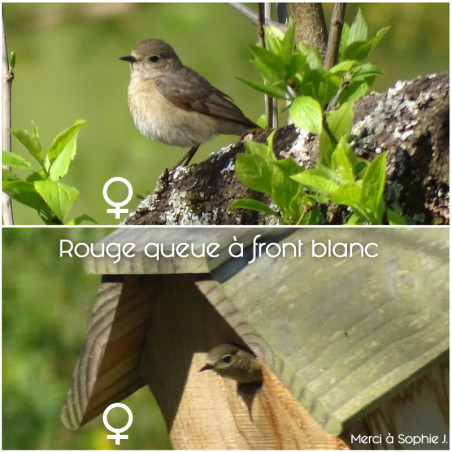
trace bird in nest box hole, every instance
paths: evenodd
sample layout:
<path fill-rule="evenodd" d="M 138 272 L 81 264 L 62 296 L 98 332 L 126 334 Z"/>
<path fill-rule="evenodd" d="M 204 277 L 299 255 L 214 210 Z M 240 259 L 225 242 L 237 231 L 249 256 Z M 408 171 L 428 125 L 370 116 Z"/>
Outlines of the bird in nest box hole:
<path fill-rule="evenodd" d="M 240 384 L 262 384 L 263 378 L 261 366 L 256 356 L 242 347 L 234 344 L 225 343 L 214 347 L 208 354 L 205 365 L 199 371 L 212 370 L 223 377 L 232 379 L 236 381 Z"/>

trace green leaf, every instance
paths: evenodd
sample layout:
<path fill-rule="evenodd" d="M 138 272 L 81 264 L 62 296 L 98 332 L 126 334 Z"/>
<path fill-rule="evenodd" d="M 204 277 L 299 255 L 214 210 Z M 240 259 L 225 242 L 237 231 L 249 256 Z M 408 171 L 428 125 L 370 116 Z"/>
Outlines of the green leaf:
<path fill-rule="evenodd" d="M 342 204 L 351 206 L 352 208 L 361 201 L 361 189 L 356 185 L 346 185 L 339 188 L 330 194 L 330 199 L 338 204 Z"/>
<path fill-rule="evenodd" d="M 2 169 L 2 181 L 6 181 L 5 182 L 11 181 L 20 180 L 20 179 L 15 173 L 10 170 Z"/>
<path fill-rule="evenodd" d="M 354 114 L 353 111 L 353 106 L 352 102 L 344 102 L 339 108 L 335 110 L 331 110 L 328 114 L 326 121 L 328 125 L 329 129 L 338 142 L 342 136 L 348 138 L 351 132 L 353 121 Z"/>
<path fill-rule="evenodd" d="M 293 102 L 289 109 L 290 116 L 295 126 L 309 131 L 318 134 L 321 132 L 322 128 L 323 115 L 322 108 L 318 101 L 311 97 L 307 96 L 298 96 Z"/>
<path fill-rule="evenodd" d="M 339 99 L 339 104 L 346 102 L 355 102 L 365 95 L 368 92 L 374 81 L 375 77 L 369 77 L 362 81 L 352 81 L 347 88 L 341 95 Z"/>
<path fill-rule="evenodd" d="M 298 53 L 292 55 L 287 65 L 286 66 L 286 74 L 288 78 L 294 77 L 297 74 L 301 72 L 305 72 L 307 67 L 306 58 L 305 56 Z"/>
<path fill-rule="evenodd" d="M 77 120 L 74 125 L 71 126 L 64 130 L 55 137 L 48 151 L 47 155 L 50 162 L 53 162 L 68 146 L 73 154 L 74 155 L 69 155 L 70 159 L 74 157 L 76 149 L 75 144 L 73 141 L 76 137 L 78 133 L 80 128 L 84 125 L 86 121 L 82 120 Z"/>
<path fill-rule="evenodd" d="M 238 78 L 238 79 L 254 89 L 269 95 L 270 97 L 275 98 L 285 99 L 286 95 L 285 91 L 279 88 L 271 86 L 272 85 L 261 83 L 263 82 L 245 80 L 245 79 Z"/>
<path fill-rule="evenodd" d="M 351 26 L 348 36 L 347 45 L 349 45 L 357 41 L 365 41 L 367 38 L 368 28 L 365 20 L 363 16 L 360 8 L 359 8 L 356 16 Z"/>
<path fill-rule="evenodd" d="M 259 73 L 262 78 L 272 86 L 284 85 L 285 75 L 282 71 L 276 70 L 270 66 L 265 65 L 262 61 L 256 59 L 251 61 L 251 63 L 256 69 Z"/>
<path fill-rule="evenodd" d="M 329 71 L 332 74 L 339 75 L 343 75 L 351 71 L 357 63 L 355 60 L 346 60 L 340 62 L 331 68 Z"/>
<path fill-rule="evenodd" d="M 252 141 L 245 141 L 245 147 L 246 153 L 252 156 L 257 156 L 262 158 L 270 162 L 277 160 L 272 150 L 272 138 L 275 132 L 272 132 L 266 140 L 270 140 L 270 145 L 265 145 L 265 144 Z"/>
<path fill-rule="evenodd" d="M 362 201 L 366 208 L 373 212 L 376 212 L 382 199 L 386 178 L 385 174 L 386 164 L 386 152 L 385 152 L 375 158 L 369 165 L 364 175 L 362 183 Z"/>
<path fill-rule="evenodd" d="M 384 35 L 385 35 L 390 28 L 391 27 L 387 27 L 382 29 L 377 32 L 376 36 L 368 41 L 362 40 L 358 40 L 351 43 L 345 48 L 342 55 L 343 59 L 354 59 L 359 61 L 363 61 L 369 54 L 379 43 Z"/>
<path fill-rule="evenodd" d="M 375 37 L 368 41 L 371 47 L 370 51 L 371 50 L 372 50 L 379 44 L 381 40 L 384 36 L 390 29 L 390 27 L 385 27 L 381 29 L 376 33 Z"/>
<path fill-rule="evenodd" d="M 318 225 L 322 223 L 323 221 L 323 217 L 321 212 L 318 206 L 316 205 L 309 210 L 309 211 L 304 213 L 304 214 L 299 220 L 296 224 L 299 225 Z"/>
<path fill-rule="evenodd" d="M 322 69 L 320 70 L 311 70 L 304 76 L 298 88 L 298 90 L 306 96 L 314 97 L 321 105 L 326 105 L 335 95 L 341 83 L 340 78 L 334 75 L 329 74 L 329 72 Z"/>
<path fill-rule="evenodd" d="M 383 75 L 384 73 L 379 66 L 369 63 L 365 63 L 357 66 L 354 71 L 352 77 L 352 81 L 362 81 L 370 77 L 374 77 L 378 75 Z"/>
<path fill-rule="evenodd" d="M 263 129 L 265 129 L 267 126 L 266 120 L 266 116 L 265 114 L 261 114 L 258 119 L 257 118 L 256 124 Z"/>
<path fill-rule="evenodd" d="M 21 203 L 38 211 L 47 211 L 49 218 L 51 215 L 50 209 L 46 205 L 41 197 L 36 191 L 33 183 L 27 181 L 17 180 L 12 181 L 3 181 L 2 190 L 15 200 Z"/>
<path fill-rule="evenodd" d="M 350 148 L 345 139 L 346 138 L 341 138 L 337 146 L 332 155 L 331 161 L 331 165 L 332 169 L 343 182 L 344 185 L 353 184 L 354 182 L 354 158 L 349 154 L 353 154 Z"/>
<path fill-rule="evenodd" d="M 344 49 L 345 49 L 348 43 L 348 39 L 350 30 L 350 26 L 346 23 L 344 23 L 342 29 L 341 37 L 340 41 L 339 50 L 339 61 L 342 61 L 343 59 L 342 57 Z"/>
<path fill-rule="evenodd" d="M 319 139 L 319 158 L 318 163 L 326 167 L 331 167 L 331 156 L 337 144 L 335 140 L 326 132 L 323 127 Z"/>
<path fill-rule="evenodd" d="M 236 164 L 236 174 L 239 180 L 248 187 L 256 191 L 265 193 L 270 195 L 272 191 L 271 181 L 272 175 L 272 170 L 269 161 L 261 156 L 254 154 L 246 153 L 237 155 Z"/>
<path fill-rule="evenodd" d="M 278 55 L 281 51 L 282 46 L 282 42 L 284 38 L 284 33 L 276 27 L 272 25 L 268 26 L 264 26 L 266 47 L 272 52 Z"/>
<path fill-rule="evenodd" d="M 406 225 L 407 223 L 405 219 L 399 214 L 392 210 L 388 209 L 387 208 L 386 213 L 386 214 L 388 221 L 390 225 Z"/>
<path fill-rule="evenodd" d="M 351 217 L 349 219 L 347 223 L 347 225 L 362 225 L 366 223 L 366 220 L 356 213 L 353 213 Z"/>
<path fill-rule="evenodd" d="M 90 222 L 96 224 L 98 223 L 93 219 L 93 218 L 86 214 L 83 214 L 67 222 L 66 225 L 79 225 L 83 223 L 84 222 Z"/>
<path fill-rule="evenodd" d="M 355 41 L 349 45 L 344 49 L 343 58 L 346 60 L 354 60 L 361 61 L 365 59 L 368 55 L 372 48 L 371 43 L 364 41 Z"/>
<path fill-rule="evenodd" d="M 301 42 L 299 44 L 299 49 L 301 53 L 302 54 L 306 56 L 306 60 L 308 65 L 311 70 L 318 69 L 323 69 L 323 66 L 322 59 L 319 52 L 315 49 Z"/>
<path fill-rule="evenodd" d="M 338 184 L 329 178 L 318 174 L 314 169 L 312 170 L 310 169 L 303 172 L 293 176 L 291 176 L 292 179 L 311 189 L 315 192 L 322 194 L 329 194 L 335 191 L 339 188 Z"/>
<path fill-rule="evenodd" d="M 11 152 L 3 152 L 2 155 L 2 164 L 8 166 L 16 168 L 24 169 L 28 169 L 31 167 L 31 163 L 21 156 L 15 153 Z"/>
<path fill-rule="evenodd" d="M 245 198 L 233 202 L 230 206 L 231 209 L 236 209 L 240 208 L 245 209 L 252 210 L 264 213 L 273 216 L 280 217 L 279 214 L 264 203 L 253 199 Z"/>
<path fill-rule="evenodd" d="M 273 72 L 277 78 L 283 80 L 285 77 L 284 65 L 285 67 L 284 61 L 277 55 L 268 50 L 258 46 L 254 45 L 250 46 L 252 51 L 255 56 L 256 60 L 259 61 Z"/>
<path fill-rule="evenodd" d="M 75 202 L 79 193 L 78 190 L 73 187 L 68 186 L 58 181 L 48 179 L 34 182 L 34 186 L 46 203 L 53 211 L 59 220 L 63 221 L 71 209 Z"/>
<path fill-rule="evenodd" d="M 39 139 L 39 135 L 38 130 L 36 125 L 32 121 L 33 127 L 33 133 L 29 133 L 27 130 L 17 129 L 11 129 L 11 133 L 28 151 L 37 161 L 43 168 L 43 160 L 41 144 Z"/>
<path fill-rule="evenodd" d="M 287 215 L 291 215 L 289 211 L 294 199 L 299 197 L 301 190 L 301 185 L 290 178 L 290 172 L 284 172 L 288 169 L 276 164 L 272 165 L 272 193 L 271 193 L 273 201 L 279 206 L 283 217 Z M 298 168 L 294 175 L 301 169 Z"/>
<path fill-rule="evenodd" d="M 292 55 L 294 54 L 295 46 L 295 41 L 296 25 L 292 24 L 287 30 L 281 43 L 281 49 L 279 54 L 281 58 L 285 65 L 287 65 L 291 59 Z"/>

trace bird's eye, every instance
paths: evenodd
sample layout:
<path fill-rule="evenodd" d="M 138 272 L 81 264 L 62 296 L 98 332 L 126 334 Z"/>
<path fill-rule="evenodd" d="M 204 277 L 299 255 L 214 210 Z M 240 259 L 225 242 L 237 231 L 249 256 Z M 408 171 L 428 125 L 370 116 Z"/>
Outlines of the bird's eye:
<path fill-rule="evenodd" d="M 154 63 L 158 61 L 159 61 L 160 57 L 158 55 L 154 55 L 149 57 L 149 61 L 153 62 Z"/>
<path fill-rule="evenodd" d="M 232 358 L 233 357 L 229 354 L 228 354 L 226 355 L 222 358 L 222 360 L 223 362 L 229 364 L 231 362 Z"/>

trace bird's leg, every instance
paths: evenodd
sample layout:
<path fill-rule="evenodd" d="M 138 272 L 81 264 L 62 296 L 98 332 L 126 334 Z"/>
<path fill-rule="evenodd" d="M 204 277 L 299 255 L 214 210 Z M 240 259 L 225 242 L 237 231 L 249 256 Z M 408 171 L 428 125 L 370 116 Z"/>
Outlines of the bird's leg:
<path fill-rule="evenodd" d="M 183 165 L 184 166 L 188 166 L 188 165 L 195 154 L 199 147 L 199 144 L 198 146 L 194 146 L 189 149 L 189 150 L 183 157 L 175 166 L 173 169 L 173 170 L 179 166 Z"/>

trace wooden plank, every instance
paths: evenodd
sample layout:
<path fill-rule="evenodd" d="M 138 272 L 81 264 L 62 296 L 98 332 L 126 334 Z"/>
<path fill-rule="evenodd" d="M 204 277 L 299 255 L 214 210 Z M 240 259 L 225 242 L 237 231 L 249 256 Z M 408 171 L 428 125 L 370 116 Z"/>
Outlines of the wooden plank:
<path fill-rule="evenodd" d="M 160 286 L 157 299 L 153 299 L 151 320 L 141 361 L 141 374 L 157 400 L 169 430 L 172 444 L 175 449 L 341 449 L 348 448 L 341 439 L 327 434 L 311 417 L 268 369 L 264 366 L 264 384 L 256 394 L 239 392 L 235 381 L 222 378 L 212 372 L 198 372 L 205 363 L 207 352 L 217 344 L 227 342 L 241 342 L 236 333 L 207 301 L 195 286 L 196 279 L 189 275 L 159 276 Z"/>
<path fill-rule="evenodd" d="M 408 383 L 417 372 L 424 372 L 427 366 L 446 353 L 449 347 L 449 305 L 448 230 L 443 228 L 389 229 L 368 230 L 364 229 L 301 229 L 281 243 L 303 240 L 306 247 L 305 257 L 271 258 L 264 256 L 221 285 L 212 282 L 200 285 L 201 290 L 230 324 L 241 328 L 255 339 L 254 350 L 281 380 L 320 424 L 333 434 L 339 434 L 346 424 L 365 413 L 382 397 L 399 385 Z M 347 260 L 335 258 L 313 259 L 308 245 L 313 240 L 327 242 L 328 238 L 338 242 L 379 243 L 379 257 L 374 259 L 355 257 Z"/>
<path fill-rule="evenodd" d="M 352 449 L 441 450 L 450 450 L 449 443 L 449 360 L 445 360 L 433 367 L 425 374 L 404 389 L 393 394 L 389 399 L 378 406 L 374 411 L 352 426 L 344 433 L 343 437 Z"/>
<path fill-rule="evenodd" d="M 155 294 L 155 284 L 147 277 L 128 276 L 130 277 L 105 277 L 101 283 L 83 347 L 73 375 L 71 387 L 61 413 L 61 419 L 66 428 L 77 429 L 99 414 L 110 404 L 120 401 L 144 385 L 139 372 L 138 365 L 141 350 L 150 313 L 150 301 Z"/>

